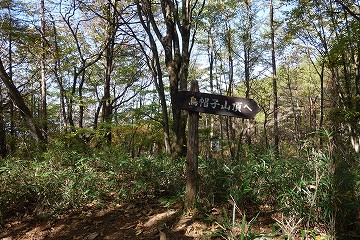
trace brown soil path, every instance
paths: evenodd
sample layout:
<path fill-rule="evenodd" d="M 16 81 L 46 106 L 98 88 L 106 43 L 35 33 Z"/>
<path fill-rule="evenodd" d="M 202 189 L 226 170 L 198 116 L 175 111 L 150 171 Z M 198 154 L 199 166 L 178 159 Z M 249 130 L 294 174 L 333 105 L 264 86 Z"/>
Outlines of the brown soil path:
<path fill-rule="evenodd" d="M 13 218 L 0 226 L 0 240 L 77 240 L 92 240 L 109 239 L 153 240 L 158 239 L 162 240 L 199 239 L 203 240 L 210 239 L 210 237 L 200 237 L 215 230 L 218 226 L 213 223 L 206 224 L 199 219 L 189 218 L 183 216 L 181 206 L 177 205 L 172 208 L 166 208 L 157 202 L 139 201 L 140 202 L 113 206 L 100 209 L 90 205 L 80 211 L 71 211 L 67 213 L 50 220 L 36 219 L 31 217 Z"/>

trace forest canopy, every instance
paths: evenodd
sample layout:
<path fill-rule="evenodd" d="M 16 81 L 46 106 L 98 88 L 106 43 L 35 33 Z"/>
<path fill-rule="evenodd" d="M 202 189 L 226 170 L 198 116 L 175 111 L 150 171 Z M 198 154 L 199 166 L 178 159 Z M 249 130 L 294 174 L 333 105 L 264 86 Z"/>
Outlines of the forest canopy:
<path fill-rule="evenodd" d="M 191 80 L 198 80 L 200 92 L 254 99 L 261 110 L 252 120 L 206 114 L 200 114 L 199 131 L 199 159 L 231 159 L 235 165 L 256 159 L 258 153 L 271 152 L 273 160 L 320 156 L 324 154 L 331 159 L 331 180 L 337 196 L 356 201 L 359 197 L 360 106 L 360 5 L 358 0 L 313 1 L 271 0 L 181 0 L 61 0 L 43 1 L 2 0 L 0 4 L 0 159 L 29 156 L 46 152 L 58 146 L 93 151 L 104 151 L 115 149 L 130 158 L 153 157 L 166 155 L 174 159 L 186 156 L 188 113 L 177 108 L 175 102 L 179 91 L 189 89 Z M 343 218 L 358 219 L 358 214 L 344 211 Z M 341 179 L 344 174 L 350 182 L 345 183 Z M 340 224 L 339 229 L 347 229 L 347 224 Z M 339 198 L 339 202 L 354 202 Z M 342 223 L 345 219 L 335 219 Z"/>
<path fill-rule="evenodd" d="M 242 127 L 247 140 L 261 141 L 266 146 L 279 146 L 279 140 L 272 143 L 269 134 L 283 142 L 303 139 L 309 133 L 325 129 L 336 132 L 358 153 L 359 149 L 359 72 L 358 46 L 359 16 L 356 3 L 330 2 L 297 3 L 292 1 L 282 1 L 271 3 L 271 12 L 267 1 L 205 1 L 201 2 L 143 1 L 61 1 L 43 2 L 1 1 L 1 77 L 2 153 L 14 151 L 17 135 L 22 135 L 24 140 L 31 137 L 37 141 L 47 142 L 49 133 L 70 132 L 85 128 L 95 129 L 105 124 L 108 128 L 107 140 L 111 142 L 111 127 L 147 120 L 151 126 L 161 128 L 164 140 L 159 146 L 168 153 L 172 151 L 183 152 L 179 147 L 184 143 L 186 116 L 173 106 L 178 90 L 188 90 L 190 80 L 198 80 L 202 92 L 239 96 L 256 99 L 263 111 L 251 124 L 234 120 L 220 120 L 228 122 L 225 131 L 218 131 L 219 126 L 205 124 L 202 128 L 210 128 L 210 135 L 220 132 L 230 140 L 241 133 L 231 130 L 233 123 Z M 235 146 L 229 146 L 233 155 Z"/>

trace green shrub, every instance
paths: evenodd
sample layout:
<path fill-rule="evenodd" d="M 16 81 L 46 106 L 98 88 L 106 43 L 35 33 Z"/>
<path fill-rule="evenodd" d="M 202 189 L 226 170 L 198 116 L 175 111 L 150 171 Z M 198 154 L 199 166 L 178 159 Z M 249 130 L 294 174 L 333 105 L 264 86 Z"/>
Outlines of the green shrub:
<path fill-rule="evenodd" d="M 76 150 L 80 146 L 68 147 L 66 141 L 57 141 L 50 146 L 46 152 L 36 158 L 31 159 L 9 158 L 0 162 L 0 217 L 4 218 L 15 213 L 22 214 L 28 212 L 43 215 L 48 215 L 71 208 L 75 208 L 91 202 L 100 204 L 109 201 L 122 201 L 133 198 L 159 194 L 164 195 L 178 195 L 183 191 L 185 183 L 184 176 L 184 160 L 176 160 L 165 156 L 132 158 L 119 151 L 109 148 L 97 152 L 90 150 L 86 152 L 82 149 Z"/>
<path fill-rule="evenodd" d="M 70 166 L 57 162 L 42 160 L 43 161 L 33 160 L 34 161 L 10 159 L 3 163 L 2 170 L 0 177 L 2 184 L 0 187 L 0 202 L 1 206 L 6 206 L 2 209 L 3 215 L 11 214 L 15 212 L 23 213 L 26 212 L 36 212 L 41 214 L 71 207 L 76 207 L 99 197 L 104 188 L 107 183 L 103 178 L 96 173 L 94 169 L 89 166 L 86 159 L 81 159 L 74 165 Z"/>
<path fill-rule="evenodd" d="M 255 210 L 262 205 L 269 205 L 275 210 L 281 212 L 285 216 L 291 216 L 293 222 L 298 223 L 300 228 L 304 229 L 304 232 L 310 232 L 317 227 L 331 235 L 334 234 L 334 219 L 338 206 L 334 204 L 339 197 L 335 191 L 334 180 L 334 160 L 332 155 L 331 149 L 327 148 L 322 151 L 315 149 L 311 142 L 307 142 L 303 152 L 298 156 L 291 156 L 275 158 L 271 149 L 265 152 L 254 154 L 248 153 L 247 161 L 239 162 L 230 159 L 204 160 L 200 160 L 200 175 L 201 177 L 200 188 L 202 196 L 210 203 L 220 204 L 216 200 L 224 202 L 233 197 L 238 204 L 239 207 L 246 211 L 251 209 Z M 354 204 L 356 201 L 350 201 Z"/>

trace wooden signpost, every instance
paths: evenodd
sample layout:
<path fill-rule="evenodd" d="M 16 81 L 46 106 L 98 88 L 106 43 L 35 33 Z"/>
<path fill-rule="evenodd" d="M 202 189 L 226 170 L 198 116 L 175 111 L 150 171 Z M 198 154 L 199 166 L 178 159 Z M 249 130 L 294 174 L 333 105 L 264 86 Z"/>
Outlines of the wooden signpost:
<path fill-rule="evenodd" d="M 186 176 L 185 207 L 189 210 L 193 210 L 195 206 L 198 188 L 197 178 L 198 168 L 198 156 L 199 152 L 198 145 L 198 140 L 199 112 L 220 115 L 237 117 L 250 119 L 254 117 L 260 110 L 257 104 L 253 99 L 249 99 L 205 93 L 200 93 L 198 83 L 197 81 L 192 81 L 191 84 L 190 91 L 179 91 L 176 101 L 176 107 L 179 109 L 185 110 L 189 112 L 188 125 L 187 157 Z"/>
<path fill-rule="evenodd" d="M 198 188 L 197 183 L 198 163 L 199 147 L 198 148 L 199 143 L 198 139 L 199 113 L 195 111 L 189 111 L 188 122 L 188 127 L 187 150 L 186 175 L 185 205 L 185 206 L 189 211 L 195 208 L 196 199 L 197 195 Z M 198 81 L 192 81 L 191 84 L 190 89 L 192 92 L 196 92 L 199 90 Z"/>

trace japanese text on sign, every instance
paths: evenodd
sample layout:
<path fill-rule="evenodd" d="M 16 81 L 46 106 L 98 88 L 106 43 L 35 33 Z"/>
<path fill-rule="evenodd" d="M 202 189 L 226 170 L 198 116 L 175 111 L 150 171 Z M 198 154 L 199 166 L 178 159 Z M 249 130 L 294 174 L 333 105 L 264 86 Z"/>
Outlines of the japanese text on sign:
<path fill-rule="evenodd" d="M 238 117 L 243 118 L 253 118 L 260 110 L 256 102 L 252 99 L 241 98 L 237 97 L 212 94 L 196 92 L 184 91 L 179 91 L 176 99 L 175 106 L 180 109 L 190 111 L 206 113 L 228 116 Z"/>
<path fill-rule="evenodd" d="M 213 109 L 220 108 L 221 110 L 225 110 L 237 112 L 241 112 L 244 110 L 242 109 L 247 109 L 249 111 L 253 111 L 246 103 L 240 102 L 228 103 L 228 101 L 226 100 L 222 102 L 220 101 L 216 98 L 206 98 L 202 97 L 198 100 L 195 96 L 191 96 L 190 98 L 189 105 L 192 106 L 196 106 L 205 108 L 209 108 L 209 107 Z"/>

